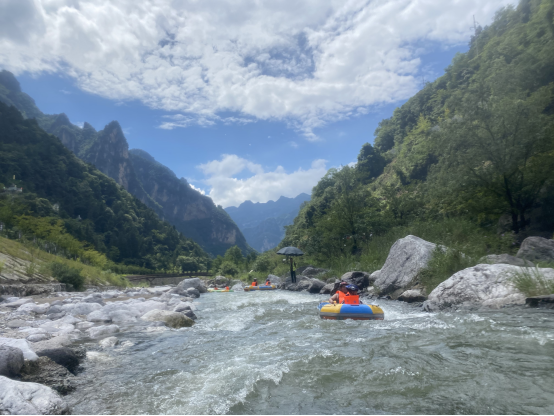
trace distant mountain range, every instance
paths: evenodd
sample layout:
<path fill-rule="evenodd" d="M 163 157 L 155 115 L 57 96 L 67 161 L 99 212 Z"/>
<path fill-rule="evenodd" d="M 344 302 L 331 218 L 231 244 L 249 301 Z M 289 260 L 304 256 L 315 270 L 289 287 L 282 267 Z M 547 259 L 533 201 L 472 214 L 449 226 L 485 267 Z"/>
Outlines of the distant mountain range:
<path fill-rule="evenodd" d="M 145 151 L 137 150 L 129 151 L 127 141 L 118 122 L 114 120 L 98 132 L 88 122 L 81 128 L 71 123 L 65 114 L 48 115 L 41 112 L 31 97 L 22 91 L 19 83 L 12 73 L 4 70 L 0 72 L 0 101 L 17 108 L 25 118 L 34 118 L 43 130 L 58 137 L 63 145 L 84 161 L 92 164 L 157 213 L 160 217 L 176 227 L 182 234 L 196 241 L 209 253 L 213 255 L 224 254 L 229 247 L 237 245 L 245 254 L 251 250 L 239 228 L 222 208 L 215 205 L 212 199 L 191 188 L 184 178 L 178 179 L 170 169 L 159 163 Z"/>
<path fill-rule="evenodd" d="M 265 203 L 254 203 L 250 201 L 245 201 L 238 207 L 229 207 L 225 209 L 241 230 L 249 245 L 260 252 L 266 251 L 276 247 L 283 238 L 285 234 L 284 226 L 292 224 L 294 219 L 298 214 L 301 205 L 305 202 L 310 200 L 310 195 L 303 193 L 293 198 L 281 197 L 276 201 L 269 201 Z"/>

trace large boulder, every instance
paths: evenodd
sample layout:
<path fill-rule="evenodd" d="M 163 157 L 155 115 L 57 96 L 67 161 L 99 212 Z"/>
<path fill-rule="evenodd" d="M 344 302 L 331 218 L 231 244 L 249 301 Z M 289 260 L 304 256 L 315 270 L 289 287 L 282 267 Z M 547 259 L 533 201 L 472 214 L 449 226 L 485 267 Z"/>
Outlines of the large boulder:
<path fill-rule="evenodd" d="M 44 314 L 49 310 L 50 306 L 48 303 L 40 304 L 31 303 L 27 303 L 20 306 L 17 310 L 18 312 L 27 313 Z"/>
<path fill-rule="evenodd" d="M 50 358 L 54 362 L 64 367 L 71 372 L 74 373 L 77 368 L 79 364 L 79 360 L 77 356 L 73 350 L 67 347 L 60 346 L 60 347 L 48 349 L 44 349 L 37 352 L 37 354 L 40 358 L 44 356 Z"/>
<path fill-rule="evenodd" d="M 146 321 L 157 322 L 164 322 L 168 326 L 174 328 L 191 327 L 195 322 L 190 318 L 181 313 L 177 312 L 168 311 L 162 310 L 154 310 L 147 313 L 140 318 Z"/>
<path fill-rule="evenodd" d="M 33 361 L 26 361 L 21 370 L 21 380 L 26 382 L 39 383 L 50 387 L 59 393 L 64 395 L 74 390 L 75 386 L 73 383 L 74 375 L 71 373 L 64 367 L 54 362 L 49 358 L 45 356 Z"/>
<path fill-rule="evenodd" d="M 328 271 L 327 269 L 317 268 L 312 266 L 308 266 L 306 267 L 300 268 L 297 270 L 297 274 L 300 274 L 307 277 L 314 278 Z"/>
<path fill-rule="evenodd" d="M 178 305 L 177 303 L 173 309 L 173 312 L 183 312 L 187 310 L 194 310 L 194 305 L 189 302 L 179 302 Z"/>
<path fill-rule="evenodd" d="M 36 383 L 15 381 L 5 377 L 0 376 L 0 414 L 7 415 L 26 415 L 30 414 L 41 415 L 52 415 L 69 414 L 69 408 L 66 402 L 53 390 L 49 387 Z"/>
<path fill-rule="evenodd" d="M 330 294 L 333 289 L 335 284 L 333 283 L 328 283 L 321 289 L 319 293 L 322 294 Z"/>
<path fill-rule="evenodd" d="M 281 278 L 275 275 L 271 274 L 270 273 L 267 277 L 267 281 L 268 279 L 271 283 L 272 284 L 277 285 L 281 284 Z"/>
<path fill-rule="evenodd" d="M 62 306 L 62 310 L 67 313 L 74 315 L 87 315 L 92 312 L 98 310 L 102 309 L 102 305 L 95 303 L 81 302 L 73 304 L 67 304 Z"/>
<path fill-rule="evenodd" d="M 35 360 L 38 358 L 37 354 L 33 351 L 27 341 L 23 339 L 18 339 L 6 338 L 0 337 L 0 346 L 6 346 L 19 349 L 23 354 L 24 359 L 29 360 Z"/>
<path fill-rule="evenodd" d="M 311 293 L 320 293 L 320 292 L 325 285 L 325 283 L 318 279 L 315 279 L 315 278 L 311 280 L 311 283 L 308 289 L 308 292 Z"/>
<path fill-rule="evenodd" d="M 192 288 L 197 289 L 200 293 L 204 293 L 208 292 L 202 281 L 198 278 L 191 278 L 181 281 L 177 286 L 177 288 L 181 288 L 187 290 L 185 289 Z"/>
<path fill-rule="evenodd" d="M 479 258 L 479 263 L 488 264 L 506 264 L 518 266 L 523 267 L 534 267 L 535 265 L 531 262 L 522 258 L 515 257 L 508 254 L 503 254 L 497 255 L 493 254 L 482 257 L 480 260 Z"/>
<path fill-rule="evenodd" d="M 198 289 L 194 288 L 187 288 L 186 290 L 186 294 L 188 297 L 195 298 L 199 298 L 200 296 L 200 292 Z"/>
<path fill-rule="evenodd" d="M 527 237 L 522 243 L 516 257 L 536 263 L 550 263 L 554 262 L 554 240 L 540 237 Z"/>
<path fill-rule="evenodd" d="M 106 311 L 102 310 L 98 310 L 92 312 L 88 314 L 86 320 L 92 323 L 111 323 L 112 319 Z"/>
<path fill-rule="evenodd" d="M 346 273 L 341 277 L 341 281 L 344 281 L 348 283 L 357 285 L 360 289 L 364 289 L 372 285 L 375 281 L 375 277 L 372 281 L 371 274 L 361 271 L 352 271 Z"/>
<path fill-rule="evenodd" d="M 391 294 L 397 291 L 402 290 L 413 284 L 414 280 L 420 271 L 426 267 L 434 252 L 436 245 L 413 235 L 408 235 L 407 237 L 397 240 L 391 248 L 385 263 L 379 274 L 377 279 L 374 284 L 379 290 L 381 295 Z"/>
<path fill-rule="evenodd" d="M 424 304 L 424 308 L 429 311 L 433 311 L 450 308 L 460 308 L 467 309 L 483 307 L 499 308 L 510 305 L 524 305 L 526 296 L 517 290 L 511 281 L 515 273 L 521 272 L 521 267 L 504 264 L 489 265 L 480 264 L 475 266 L 459 271 L 438 286 L 429 294 L 428 299 Z M 538 269 L 544 279 L 554 279 L 554 269 Z"/>
<path fill-rule="evenodd" d="M 10 346 L 6 345 L 2 345 L 0 348 L 0 376 L 10 377 L 14 377 L 18 375 L 24 363 L 23 353 L 20 349 Z"/>

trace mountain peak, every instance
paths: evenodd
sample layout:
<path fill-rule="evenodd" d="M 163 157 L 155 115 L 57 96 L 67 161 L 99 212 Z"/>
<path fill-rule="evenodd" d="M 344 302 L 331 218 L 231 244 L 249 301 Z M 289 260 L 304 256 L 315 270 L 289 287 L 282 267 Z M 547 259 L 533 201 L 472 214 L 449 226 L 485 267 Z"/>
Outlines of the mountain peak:
<path fill-rule="evenodd" d="M 95 128 L 90 124 L 88 122 L 84 122 L 83 129 L 84 130 L 91 130 L 95 132 L 96 132 Z"/>
<path fill-rule="evenodd" d="M 2 70 L 0 73 L 0 84 L 4 85 L 10 92 L 16 93 L 20 93 L 21 91 L 20 83 L 19 82 L 12 73 L 6 70 Z"/>
<path fill-rule="evenodd" d="M 157 162 L 154 157 L 147 152 L 141 149 L 131 149 L 130 148 L 129 153 L 139 157 L 141 157 L 149 161 L 153 162 Z"/>

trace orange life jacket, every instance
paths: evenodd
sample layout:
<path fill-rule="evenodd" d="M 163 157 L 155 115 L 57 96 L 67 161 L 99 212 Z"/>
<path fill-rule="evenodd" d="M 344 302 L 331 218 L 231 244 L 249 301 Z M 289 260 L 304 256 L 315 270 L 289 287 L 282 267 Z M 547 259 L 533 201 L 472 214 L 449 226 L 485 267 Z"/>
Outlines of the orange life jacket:
<path fill-rule="evenodd" d="M 359 295 L 353 295 L 346 293 L 346 294 L 340 291 L 338 291 L 339 297 L 339 303 L 342 304 L 359 304 Z"/>
<path fill-rule="evenodd" d="M 252 286 L 257 286 L 257 282 L 252 282 Z"/>
<path fill-rule="evenodd" d="M 267 286 L 270 286 L 271 284 L 271 283 L 269 280 L 265 282 L 266 287 Z"/>

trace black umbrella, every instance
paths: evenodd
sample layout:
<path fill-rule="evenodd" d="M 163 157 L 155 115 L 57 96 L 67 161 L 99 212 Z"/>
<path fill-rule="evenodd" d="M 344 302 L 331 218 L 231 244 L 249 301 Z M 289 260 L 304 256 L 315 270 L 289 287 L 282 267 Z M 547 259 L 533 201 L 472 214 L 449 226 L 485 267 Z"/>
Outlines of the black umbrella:
<path fill-rule="evenodd" d="M 299 249 L 295 247 L 290 246 L 281 249 L 276 253 L 280 255 L 293 256 L 301 256 L 305 254 Z"/>

